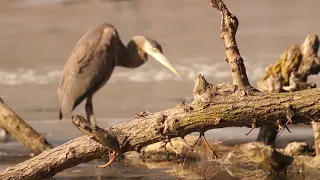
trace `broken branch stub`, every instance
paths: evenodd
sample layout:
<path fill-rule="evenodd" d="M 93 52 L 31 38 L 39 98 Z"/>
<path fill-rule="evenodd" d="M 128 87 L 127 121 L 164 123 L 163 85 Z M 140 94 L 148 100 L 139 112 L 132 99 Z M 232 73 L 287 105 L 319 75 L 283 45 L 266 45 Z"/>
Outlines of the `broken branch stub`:
<path fill-rule="evenodd" d="M 107 130 L 101 128 L 96 125 L 92 124 L 82 116 L 77 115 L 71 117 L 72 119 L 73 124 L 85 135 L 89 136 L 92 139 L 96 141 L 105 146 L 111 150 L 114 151 L 119 154 L 121 153 L 120 146 L 117 136 L 117 135 L 113 129 L 112 127 L 107 129 Z"/>
<path fill-rule="evenodd" d="M 320 58 L 317 56 L 319 47 L 319 39 L 317 35 L 312 33 L 307 36 L 304 42 L 301 46 L 301 51 L 303 55 L 303 59 L 299 67 L 298 74 L 303 77 L 300 78 L 305 82 L 307 82 L 307 77 L 312 74 L 318 74 L 320 71 Z"/>
<path fill-rule="evenodd" d="M 306 38 L 302 45 L 292 45 L 288 47 L 285 51 L 280 57 L 278 61 L 268 67 L 263 77 L 258 81 L 257 86 L 260 91 L 273 92 L 294 91 L 312 88 L 316 87 L 314 83 L 307 83 L 307 79 L 309 75 L 314 74 L 318 74 L 320 71 L 320 59 L 317 54 L 319 47 L 319 40 L 317 35 L 313 34 L 309 34 Z"/>
<path fill-rule="evenodd" d="M 238 27 L 239 23 L 237 17 L 231 13 L 229 11 L 227 7 L 222 1 L 223 0 L 210 0 L 211 6 L 221 11 L 222 17 L 221 24 L 221 28 L 220 35 L 222 40 L 224 44 L 225 49 L 226 59 L 230 67 L 232 75 L 233 80 L 233 84 L 238 86 L 240 90 L 241 89 L 245 90 L 249 89 L 254 89 L 250 84 L 246 73 L 246 69 L 239 51 L 236 41 L 236 37 L 235 37 Z"/>

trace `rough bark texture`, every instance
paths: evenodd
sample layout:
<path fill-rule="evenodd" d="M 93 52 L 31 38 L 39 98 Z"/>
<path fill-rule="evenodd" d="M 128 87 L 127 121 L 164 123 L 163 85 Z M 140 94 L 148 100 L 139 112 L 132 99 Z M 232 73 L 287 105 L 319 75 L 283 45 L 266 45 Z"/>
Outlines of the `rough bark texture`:
<path fill-rule="evenodd" d="M 0 99 L 0 128 L 4 129 L 8 132 L 15 138 L 22 143 L 27 147 L 33 152 L 36 153 L 40 153 L 45 150 L 49 149 L 53 147 L 48 143 L 44 137 L 40 135 L 31 127 L 26 123 L 7 106 L 6 106 L 1 98 Z"/>
<path fill-rule="evenodd" d="M 316 89 L 286 93 L 261 93 L 257 92 L 250 95 L 241 95 L 243 91 L 237 90 L 234 85 L 229 84 L 213 86 L 207 83 L 203 77 L 199 76 L 196 80 L 202 87 L 194 87 L 202 93 L 195 93 L 195 101 L 189 105 L 178 105 L 177 107 L 138 118 L 132 121 L 114 126 L 119 142 L 124 142 L 121 148 L 122 153 L 133 150 L 139 150 L 143 147 L 156 142 L 162 141 L 168 138 L 183 136 L 192 132 L 201 132 L 209 129 L 225 127 L 240 127 L 244 126 L 251 127 L 253 122 L 247 120 L 249 119 L 255 120 L 255 126 L 258 127 L 262 124 L 276 124 L 278 119 L 285 119 L 289 104 L 295 108 L 297 113 L 293 118 L 293 124 L 298 124 L 312 121 L 303 115 L 315 118 L 320 116 L 320 90 Z M 0 174 L 0 179 L 39 179 L 51 176 L 63 169 L 96 159 L 106 154 L 107 148 L 85 136 L 84 136 L 52 149 L 48 150 L 33 158 L 10 168 Z"/>
<path fill-rule="evenodd" d="M 50 149 L 43 152 L 34 158 L 32 158 L 12 167 L 8 167 L 5 171 L 1 173 L 0 178 L 2 180 L 33 180 L 42 179 L 46 177 L 50 177 L 63 170 L 81 163 L 87 162 L 94 159 L 99 158 L 107 154 L 108 150 L 106 148 L 92 140 L 87 136 L 83 136 L 83 137 L 72 140 L 66 143 L 55 148 Z"/>
<path fill-rule="evenodd" d="M 315 147 L 316 155 L 320 157 L 320 123 L 318 122 L 314 122 L 312 125 L 313 131 L 314 131 Z"/>
<path fill-rule="evenodd" d="M 317 54 L 319 47 L 319 40 L 317 34 L 309 34 L 302 45 L 295 45 L 289 46 L 281 56 L 279 60 L 274 64 L 269 66 L 266 71 L 264 76 L 260 79 L 257 85 L 260 91 L 271 92 L 295 91 L 304 89 L 313 88 L 316 86 L 312 83 L 308 84 L 307 81 L 308 76 L 312 74 L 318 74 L 320 71 L 320 59 Z"/>
<path fill-rule="evenodd" d="M 294 110 L 292 124 L 308 123 L 320 116 L 320 90 L 316 89 L 286 93 L 262 93 L 255 91 L 246 91 L 252 89 L 247 78 L 244 65 L 235 41 L 235 34 L 238 26 L 238 22 L 235 16 L 231 14 L 221 0 L 212 0 L 211 5 L 221 11 L 222 15 L 222 23 L 221 36 L 224 42 L 227 60 L 229 62 L 233 77 L 233 84 L 226 84 L 214 85 L 210 84 L 200 75 L 195 79 L 194 100 L 191 104 L 187 105 L 181 102 L 177 107 L 153 114 L 143 114 L 132 121 L 114 126 L 113 128 L 118 140 L 121 145 L 120 151 L 122 153 L 133 150 L 139 151 L 143 147 L 161 141 L 176 137 L 183 137 L 192 132 L 203 132 L 209 129 L 228 127 L 240 127 L 244 126 L 251 127 L 258 127 L 264 124 L 276 124 L 280 126 L 287 124 L 288 110 L 291 106 Z M 49 150 L 31 159 L 9 168 L 5 171 L 0 173 L 0 179 L 22 179 L 26 180 L 31 179 L 35 180 L 51 176 L 66 168 L 101 157 L 108 152 L 106 147 L 90 138 L 87 135 L 73 140 L 55 148 Z M 274 149 L 266 147 L 262 153 L 258 150 L 266 146 L 254 145 L 253 148 L 243 148 L 236 152 L 240 155 L 247 151 L 253 159 L 240 159 L 239 163 L 244 160 L 247 163 L 263 163 L 270 167 L 276 165 L 272 157 L 279 153 L 274 153 Z M 233 162 L 238 156 L 232 156 L 228 156 L 229 162 Z M 284 162 L 281 157 L 279 162 L 288 163 L 285 158 Z M 246 169 L 249 174 L 251 170 Z"/>
<path fill-rule="evenodd" d="M 246 69 L 239 51 L 236 40 L 236 34 L 238 27 L 239 23 L 237 17 L 231 13 L 229 11 L 224 3 L 220 0 L 211 0 L 211 6 L 221 11 L 222 16 L 221 23 L 221 30 L 220 35 L 224 45 L 226 57 L 226 60 L 229 64 L 232 75 L 233 80 L 233 84 L 238 86 L 239 88 L 243 89 L 252 88 L 250 84 L 246 73 Z"/>

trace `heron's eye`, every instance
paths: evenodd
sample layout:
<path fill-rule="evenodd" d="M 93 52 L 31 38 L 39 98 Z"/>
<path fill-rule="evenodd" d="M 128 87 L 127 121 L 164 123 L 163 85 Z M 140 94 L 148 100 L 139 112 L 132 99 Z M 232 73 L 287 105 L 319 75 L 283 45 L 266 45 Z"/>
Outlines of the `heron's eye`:
<path fill-rule="evenodd" d="M 154 47 L 153 46 L 152 51 L 157 52 L 158 50 L 158 49 Z"/>

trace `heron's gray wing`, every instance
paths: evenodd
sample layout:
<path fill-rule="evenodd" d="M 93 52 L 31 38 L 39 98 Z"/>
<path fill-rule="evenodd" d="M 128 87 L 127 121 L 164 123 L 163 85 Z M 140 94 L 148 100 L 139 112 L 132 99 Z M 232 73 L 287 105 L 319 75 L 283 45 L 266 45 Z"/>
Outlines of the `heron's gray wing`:
<path fill-rule="evenodd" d="M 91 30 L 86 33 L 79 41 L 73 50 L 66 63 L 65 67 L 64 67 L 61 81 L 59 85 L 58 92 L 60 104 L 60 113 L 59 117 L 61 120 L 62 116 L 66 116 L 70 114 L 74 108 L 84 100 L 88 94 L 93 93 L 109 78 L 112 72 L 114 66 L 111 43 L 113 32 L 104 30 L 110 26 L 103 25 Z M 106 54 L 109 53 L 110 57 Z"/>

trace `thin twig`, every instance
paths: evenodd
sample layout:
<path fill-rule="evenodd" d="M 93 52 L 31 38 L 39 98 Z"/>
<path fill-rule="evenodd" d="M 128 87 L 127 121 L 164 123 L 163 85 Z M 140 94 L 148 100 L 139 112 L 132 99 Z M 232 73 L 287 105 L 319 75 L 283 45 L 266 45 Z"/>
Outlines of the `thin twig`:
<path fill-rule="evenodd" d="M 219 157 L 214 151 L 209 144 L 204 134 L 204 132 L 201 132 L 200 135 L 206 145 L 210 150 L 212 153 L 211 159 L 208 161 L 210 161 L 208 166 L 206 167 L 210 167 L 213 157 L 214 155 L 215 157 L 215 161 L 216 159 L 218 169 L 214 175 L 218 173 L 220 170 L 220 165 L 218 159 Z M 207 168 L 205 174 L 204 172 L 204 176 L 207 172 L 209 168 Z M 202 175 L 202 172 L 201 173 Z"/>

